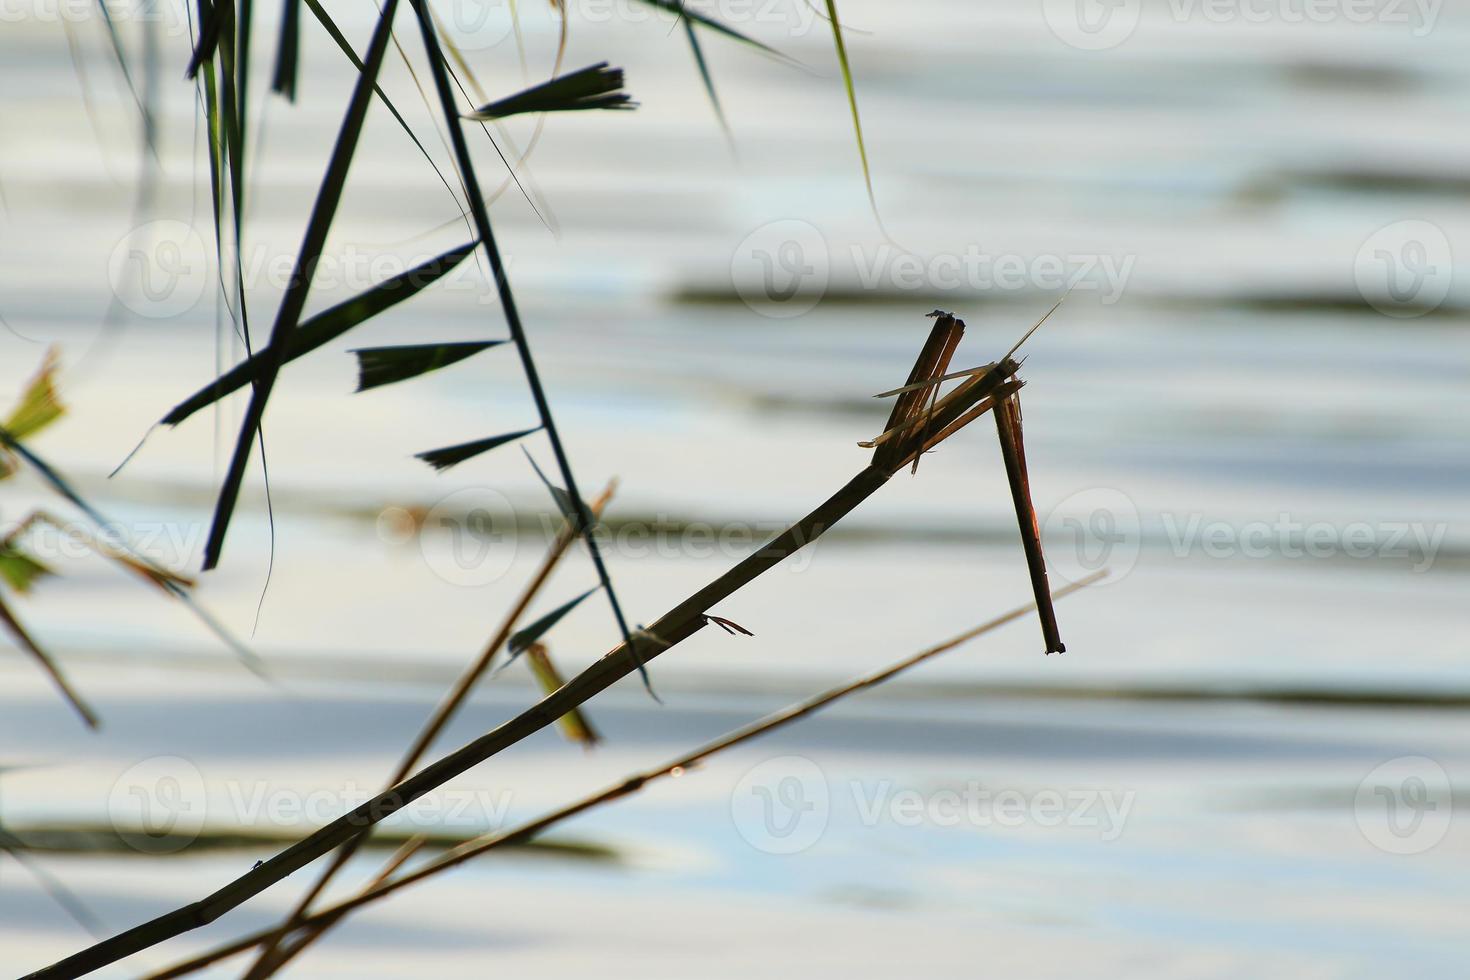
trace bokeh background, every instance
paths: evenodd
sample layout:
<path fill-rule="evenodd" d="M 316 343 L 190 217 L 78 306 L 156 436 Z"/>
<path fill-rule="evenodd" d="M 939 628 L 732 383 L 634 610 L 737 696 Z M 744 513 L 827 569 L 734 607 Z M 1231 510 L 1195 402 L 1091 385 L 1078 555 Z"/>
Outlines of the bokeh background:
<path fill-rule="evenodd" d="M 842 2 L 881 227 L 869 202 L 828 23 L 799 0 L 692 5 L 773 46 L 785 61 L 709 32 L 702 39 L 733 138 L 722 135 L 680 27 L 646 5 L 571 0 L 566 65 L 623 65 L 639 110 L 519 120 L 497 135 L 507 155 L 535 150 L 491 210 L 525 320 L 585 492 L 618 478 L 605 547 L 625 608 L 647 623 L 848 480 L 887 414 L 869 395 L 902 382 L 939 306 L 968 320 L 963 365 L 993 360 L 1072 286 L 1065 303 L 1025 348 L 1027 451 L 1055 585 L 1107 565 L 1111 579 L 1058 604 L 1067 655 L 1046 657 L 1034 621 L 1018 622 L 895 683 L 554 832 L 565 848 L 494 855 L 352 919 L 292 968 L 296 976 L 408 977 L 505 968 L 526 976 L 918 975 L 986 966 L 1020 975 L 1456 975 L 1463 967 L 1470 845 L 1467 587 L 1470 583 L 1470 286 L 1468 9 L 1462 2 Z M 0 657 L 0 824 L 54 844 L 29 862 L 73 891 L 105 934 L 201 896 L 275 851 L 265 842 L 163 857 L 89 844 L 80 829 L 174 822 L 180 833 L 304 833 L 375 789 L 459 667 L 477 652 L 545 548 L 551 501 L 515 447 L 435 475 L 413 453 L 533 424 L 534 410 L 509 346 L 409 383 L 356 395 L 352 347 L 507 335 L 482 269 L 466 271 L 284 370 L 266 422 L 274 537 L 258 468 L 251 474 L 220 570 L 202 577 L 201 600 L 268 662 L 279 683 L 263 684 L 179 607 L 54 535 L 30 539 L 60 574 L 12 605 L 104 717 L 88 734 L 19 650 Z M 131 5 L 111 5 L 139 87 L 158 101 L 157 154 L 140 156 L 138 117 L 94 6 L 0 0 L 0 393 L 16 392 L 56 344 L 68 416 L 34 444 L 155 559 L 194 571 L 243 400 L 157 433 L 114 479 L 106 476 L 165 411 L 244 353 L 219 304 L 207 179 L 182 10 L 163 4 L 150 32 Z M 469 834 L 546 809 L 776 708 L 1029 602 L 1029 586 L 991 427 L 984 420 L 893 482 L 816 546 L 714 610 L 752 629 L 751 640 L 707 630 L 652 667 L 662 707 L 629 679 L 590 706 L 605 745 L 585 753 L 549 731 L 466 775 L 399 823 Z M 351 86 L 351 66 L 308 19 L 298 104 L 263 97 L 253 128 L 244 253 L 251 323 L 264 335 Z M 467 239 L 456 201 L 380 105 L 373 109 L 309 311 Z M 487 92 L 505 95 L 551 69 L 558 29 L 548 5 L 522 2 L 519 44 L 505 3 L 438 4 Z M 0 854 L 0 962 L 24 973 L 89 940 L 34 873 Z M 285 913 L 304 884 L 291 880 L 201 933 L 131 960 L 109 976 L 135 976 Z M 487 681 L 439 747 L 448 749 L 519 711 L 538 695 L 519 663 Z M 616 639 L 606 603 L 589 598 L 549 638 L 565 671 L 592 661 Z M 382 82 L 447 175 L 450 161 L 409 72 L 390 58 Z M 29 477 L 0 486 L 0 518 L 9 526 L 38 505 L 77 517 Z M 549 610 L 596 582 L 585 552 L 567 560 L 534 610 Z M 276 9 L 259 11 L 256 79 L 268 79 Z M 360 50 L 373 10 L 327 5 Z M 491 190 L 506 170 L 478 135 L 475 150 Z M 407 15 L 398 30 L 409 58 L 423 58 Z M 368 854 L 342 880 L 349 888 L 382 859 Z"/>

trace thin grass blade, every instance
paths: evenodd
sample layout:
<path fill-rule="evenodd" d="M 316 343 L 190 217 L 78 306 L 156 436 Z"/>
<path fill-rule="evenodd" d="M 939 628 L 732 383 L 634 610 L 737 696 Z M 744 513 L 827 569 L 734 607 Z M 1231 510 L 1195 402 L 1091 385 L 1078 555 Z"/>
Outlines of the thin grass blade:
<path fill-rule="evenodd" d="M 624 71 L 620 68 L 612 68 L 606 61 L 549 80 L 497 101 L 486 104 L 464 117 L 478 121 L 501 119 L 517 114 L 600 109 L 629 110 L 637 107 L 630 94 L 624 91 Z"/>
<path fill-rule="evenodd" d="M 600 589 L 600 585 L 592 588 L 540 618 L 525 628 L 511 635 L 507 644 L 507 650 L 513 660 L 548 633 L 556 624 L 588 597 Z"/>
<path fill-rule="evenodd" d="M 383 282 L 359 295 L 330 308 L 304 321 L 287 338 L 285 362 L 293 360 L 332 341 L 368 319 L 415 295 L 449 273 L 473 252 L 476 242 L 468 242 Z M 259 379 L 265 370 L 267 352 L 263 351 L 238 365 L 176 406 L 159 423 L 176 426 L 201 409 Z"/>
<path fill-rule="evenodd" d="M 506 341 L 461 342 L 364 348 L 354 350 L 359 362 L 359 381 L 358 392 L 420 376 L 465 359 L 488 348 L 500 345 Z"/>
<path fill-rule="evenodd" d="M 422 452 L 415 455 L 437 470 L 441 471 L 537 431 L 540 427 L 505 434 L 448 447 Z"/>

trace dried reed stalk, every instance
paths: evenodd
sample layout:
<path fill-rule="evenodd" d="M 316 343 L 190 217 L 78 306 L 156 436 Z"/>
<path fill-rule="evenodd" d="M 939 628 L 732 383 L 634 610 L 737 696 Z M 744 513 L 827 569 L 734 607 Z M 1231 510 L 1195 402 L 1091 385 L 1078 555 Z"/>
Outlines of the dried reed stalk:
<path fill-rule="evenodd" d="M 512 634 L 516 625 L 549 579 L 552 572 L 579 535 L 576 527 L 568 523 L 561 529 L 538 568 L 477 658 L 462 672 L 420 731 L 386 785 L 390 789 L 409 775 L 467 698 Z M 369 835 L 363 834 L 341 847 L 313 886 L 307 891 L 264 949 L 246 977 L 251 980 L 270 975 L 280 964 L 270 965 L 279 940 L 298 927 L 313 903 L 336 874 L 350 859 Z M 588 505 L 593 520 L 598 520 L 615 492 L 617 481 L 610 481 L 598 498 Z"/>
<path fill-rule="evenodd" d="M 873 461 L 827 500 L 760 549 L 674 607 L 646 629 L 639 630 L 540 702 L 330 823 L 206 897 L 113 936 L 30 975 L 37 980 L 60 980 L 79 976 L 211 922 L 312 861 L 369 832 L 370 828 L 443 784 L 552 723 L 706 626 L 708 610 L 816 539 L 883 486 L 898 471 L 1020 388 L 1021 381 L 1012 379 L 1018 365 L 1007 356 L 993 368 L 967 379 L 928 410 L 913 409 L 923 416 L 917 432 L 889 439 L 874 452 Z M 920 365 L 938 365 L 943 348 L 948 346 L 950 329 L 933 331 L 920 356 Z"/>
<path fill-rule="evenodd" d="M 1034 603 L 1014 609 L 966 632 L 881 669 L 772 714 L 714 740 L 678 758 L 639 773 L 510 830 L 484 835 L 459 845 L 413 871 L 387 882 L 380 876 L 356 895 L 309 916 L 302 924 L 309 929 L 291 953 L 298 952 L 350 912 L 496 848 L 527 841 L 563 821 L 597 807 L 634 794 L 658 778 L 682 775 L 715 755 L 808 716 L 845 697 L 883 683 L 908 670 L 1017 619 L 1038 608 Z M 173 980 L 248 950 L 275 935 L 274 930 L 262 930 L 149 976 L 145 980 Z M 1108 575 L 1105 569 L 1058 589 L 1053 598 L 1060 598 L 1093 584 Z"/>
<path fill-rule="evenodd" d="M 1022 433 L 1019 396 L 1011 395 L 1000 402 L 994 413 L 1000 444 L 1034 595 L 1036 600 L 1047 653 L 1065 653 L 1065 647 L 1061 640 L 1054 610 L 1050 601 L 1050 592 L 1038 525 L 1030 491 Z"/>

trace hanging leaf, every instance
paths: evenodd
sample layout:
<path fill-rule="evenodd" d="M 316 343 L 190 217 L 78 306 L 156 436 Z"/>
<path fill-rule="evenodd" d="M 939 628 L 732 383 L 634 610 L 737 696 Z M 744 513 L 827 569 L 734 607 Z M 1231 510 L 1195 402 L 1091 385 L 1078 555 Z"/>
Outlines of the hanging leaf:
<path fill-rule="evenodd" d="M 330 342 L 364 321 L 411 297 L 451 271 L 473 251 L 477 242 L 468 242 L 412 269 L 388 279 L 359 295 L 307 319 L 288 336 L 284 361 L 293 360 Z M 260 351 L 175 407 L 162 420 L 162 424 L 176 426 L 196 412 L 229 394 L 244 387 L 260 376 L 268 362 L 265 351 Z"/>
<path fill-rule="evenodd" d="M 529 452 L 522 449 L 538 477 L 552 496 L 559 510 L 572 527 L 580 529 L 584 523 L 590 523 L 590 512 L 583 503 L 580 513 L 575 498 L 566 490 L 551 483 Z"/>
<path fill-rule="evenodd" d="M 58 350 L 53 347 L 47 353 L 37 372 L 29 379 L 17 404 L 3 425 L 16 438 L 25 438 L 41 430 L 62 416 L 65 410 L 58 397 L 55 384 L 55 377 L 59 364 Z"/>
<path fill-rule="evenodd" d="M 415 454 L 435 469 L 441 471 L 473 457 L 537 431 L 540 427 L 496 436 L 485 439 Z"/>
<path fill-rule="evenodd" d="M 598 590 L 602 586 L 596 586 L 542 617 L 523 629 L 513 634 L 509 639 L 507 647 L 512 661 L 548 632 L 563 618 L 584 600 Z"/>
<path fill-rule="evenodd" d="M 194 79 L 200 69 L 213 55 L 220 38 L 221 19 L 216 12 L 213 4 L 206 0 L 200 0 L 198 7 L 199 20 L 198 39 L 187 66 L 185 76 L 190 80 Z"/>
<path fill-rule="evenodd" d="M 637 108 L 629 93 L 621 91 L 624 83 L 623 69 L 611 67 L 605 62 L 567 74 L 556 77 L 511 96 L 483 106 L 465 117 L 479 121 L 502 119 L 516 114 L 599 109 L 626 110 Z"/>
<path fill-rule="evenodd" d="M 788 60 L 773 48 L 744 34 L 709 16 L 686 7 L 685 0 L 640 0 L 642 2 L 691 21 L 731 38 L 752 46 L 768 54 L 773 55 L 784 60 Z"/>
<path fill-rule="evenodd" d="M 551 659 L 546 645 L 538 642 L 530 645 L 526 651 L 526 659 L 538 684 L 545 694 L 549 694 L 564 686 L 565 680 Z M 579 707 L 558 718 L 558 723 L 564 734 L 570 740 L 590 749 L 600 743 L 601 738 L 592 727 L 585 714 Z"/>
<path fill-rule="evenodd" d="M 390 346 L 358 349 L 354 350 L 359 362 L 359 379 L 358 392 L 422 375 L 467 358 L 481 351 L 506 342 L 501 340 L 489 341 Z"/>
<path fill-rule="evenodd" d="M 25 553 L 0 543 L 0 578 L 16 592 L 20 594 L 28 593 L 35 581 L 43 577 L 55 574 L 50 568 Z"/>

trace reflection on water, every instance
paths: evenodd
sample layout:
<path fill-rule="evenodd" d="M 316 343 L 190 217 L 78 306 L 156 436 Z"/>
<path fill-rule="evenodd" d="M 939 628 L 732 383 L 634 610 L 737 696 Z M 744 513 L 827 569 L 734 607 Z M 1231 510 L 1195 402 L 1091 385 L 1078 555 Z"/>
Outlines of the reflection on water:
<path fill-rule="evenodd" d="M 950 968 L 983 955 L 1021 971 L 1365 974 L 1448 967 L 1465 905 L 1462 714 L 1470 682 L 1464 650 L 1470 291 L 1452 269 L 1467 249 L 1465 5 L 1445 4 L 1432 24 L 1216 20 L 1185 5 L 1120 5 L 1136 22 L 1116 46 L 1080 49 L 1051 4 L 844 3 L 887 242 L 869 212 L 825 24 L 798 16 L 746 26 L 813 69 L 805 73 L 712 38 L 705 44 L 740 151 L 725 148 L 679 33 L 661 24 L 577 14 L 566 62 L 624 64 L 640 111 L 551 120 L 523 182 L 555 235 L 512 187 L 494 209 L 520 302 L 583 484 L 620 477 L 606 551 L 631 615 L 647 622 L 860 470 L 886 409 L 866 396 L 901 382 L 937 305 L 967 317 L 966 365 L 1000 353 L 1070 284 L 1068 302 L 1026 348 L 1028 458 L 1056 577 L 1107 563 L 1113 580 L 1058 606 L 1069 655 L 1046 659 L 1034 624 L 1018 624 L 878 695 L 567 829 L 625 857 L 608 867 L 495 859 L 366 917 L 300 970 L 389 976 L 507 961 L 541 972 L 583 970 L 636 954 L 645 974 L 746 973 L 748 949 L 821 974 Z M 278 666 L 286 690 L 264 688 L 183 615 L 111 569 L 53 550 L 61 573 L 21 605 L 108 723 L 87 737 L 20 658 L 6 663 L 2 817 L 14 825 L 105 823 L 119 773 L 157 754 L 192 759 L 221 826 L 250 822 L 237 794 L 370 787 L 540 557 L 549 502 L 519 455 L 508 451 L 438 476 L 411 457 L 421 450 L 524 427 L 533 410 L 504 347 L 412 383 L 357 395 L 350 347 L 505 335 L 480 268 L 454 279 L 284 371 L 268 422 L 277 559 L 253 646 Z M 195 568 L 236 404 L 156 434 L 116 480 L 104 476 L 161 414 L 240 352 L 216 318 L 207 200 L 178 39 L 168 40 L 153 228 L 134 233 L 134 124 L 94 22 L 78 25 L 88 80 L 79 80 L 55 20 L 32 16 L 1 31 L 0 155 L 0 391 L 10 391 L 59 342 L 71 415 L 39 444 L 154 556 Z M 980 425 L 880 493 L 822 543 L 720 608 L 757 638 L 702 637 L 655 666 L 669 708 L 619 688 L 597 715 L 609 746 L 584 759 L 549 735 L 484 768 L 460 788 L 514 789 L 513 815 L 526 816 L 833 681 L 876 666 L 1027 599 L 1024 568 L 989 428 Z M 445 187 L 386 115 L 375 110 L 310 311 L 465 239 Z M 257 148 L 244 260 L 255 323 L 267 321 L 351 76 L 329 41 L 308 36 L 301 104 L 269 103 Z M 149 865 L 117 856 L 53 856 L 45 860 L 114 929 L 203 893 L 264 855 L 252 852 Z M 760 764 L 794 755 L 820 768 L 827 824 L 801 855 L 771 854 L 734 815 Z M 201 593 L 235 630 L 249 634 L 270 554 L 263 494 L 247 489 L 226 562 Z M 0 869 L 7 960 L 27 968 L 77 946 L 83 936 L 17 867 Z M 1121 833 L 1037 817 L 1036 800 L 1094 790 L 1132 799 Z M 600 655 L 613 635 L 604 608 L 587 602 L 558 626 L 553 646 L 568 669 Z M 498 678 L 444 744 L 469 738 L 533 696 L 515 668 Z M 466 48 L 491 92 L 517 86 L 513 39 Z M 384 84 L 442 162 L 412 80 L 395 64 Z M 524 11 L 532 65 L 548 64 L 554 35 L 542 9 Z M 295 896 L 277 888 L 214 935 L 260 925 Z M 984 823 L 932 805 L 974 785 L 988 792 Z M 454 530 L 488 513 L 482 561 L 449 550 Z M 558 573 L 545 609 L 591 584 L 585 560 Z M 0 520 L 46 500 L 40 486 L 11 481 Z M 765 800 L 807 814 L 778 765 Z M 992 819 L 1003 790 L 1024 801 L 1014 826 Z M 1448 775 L 1424 774 L 1376 766 L 1421 756 Z M 1445 835 L 1415 855 L 1396 843 L 1424 839 L 1444 813 Z M 517 895 L 485 922 L 486 888 Z"/>

